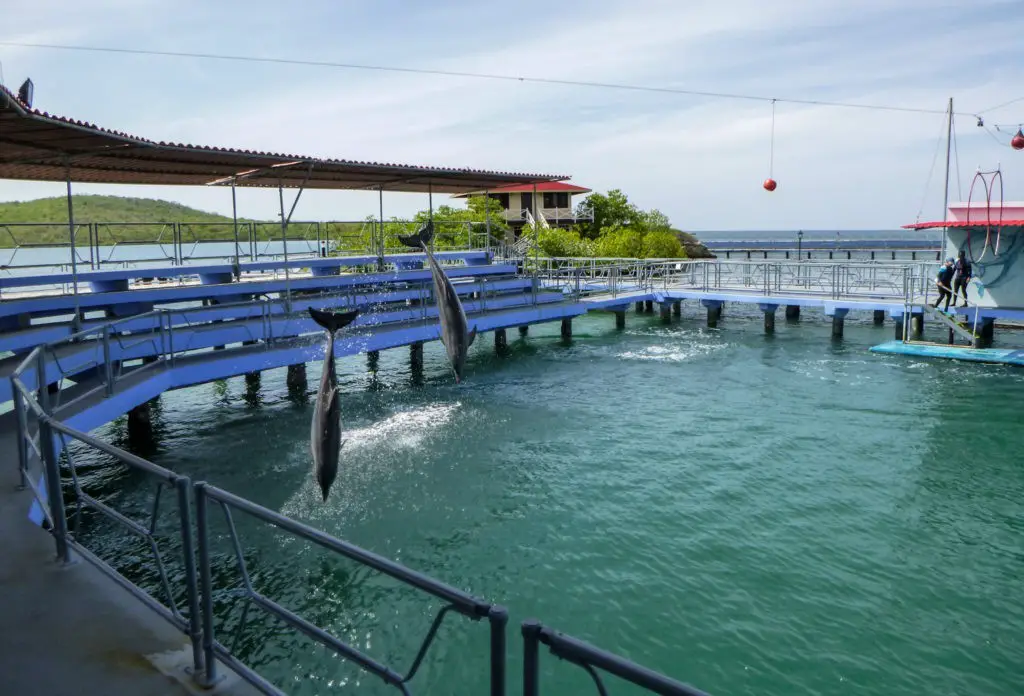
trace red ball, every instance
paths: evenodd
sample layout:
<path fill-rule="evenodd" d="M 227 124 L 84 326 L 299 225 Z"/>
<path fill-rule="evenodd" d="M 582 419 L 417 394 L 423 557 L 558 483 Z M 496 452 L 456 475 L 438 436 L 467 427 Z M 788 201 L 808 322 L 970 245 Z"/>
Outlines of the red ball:
<path fill-rule="evenodd" d="M 764 181 L 763 185 L 764 189 L 770 192 L 775 190 L 777 187 L 777 183 L 773 178 L 769 178 Z"/>
<path fill-rule="evenodd" d="M 1017 134 L 1013 136 L 1010 143 L 1013 148 L 1017 150 L 1021 150 L 1024 149 L 1024 133 L 1020 128 Z"/>

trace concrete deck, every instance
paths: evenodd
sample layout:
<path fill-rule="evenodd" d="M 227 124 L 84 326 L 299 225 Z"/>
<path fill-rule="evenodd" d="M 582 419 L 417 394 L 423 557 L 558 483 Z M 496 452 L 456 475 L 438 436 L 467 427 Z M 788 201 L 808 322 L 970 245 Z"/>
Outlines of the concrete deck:
<path fill-rule="evenodd" d="M 8 420 L 0 439 L 0 526 L 4 537 L 3 561 L 0 565 L 0 673 L 3 693 L 21 696 L 81 696 L 85 694 L 130 694 L 134 696 L 185 696 L 198 692 L 161 671 L 151 659 L 159 660 L 161 654 L 190 649 L 186 636 L 161 618 L 87 562 L 81 560 L 65 568 L 55 561 L 55 548 L 52 536 L 30 522 L 27 515 L 32 498 L 30 490 L 16 491 L 16 453 L 13 432 Z M 233 674 L 214 694 L 248 694 L 253 692 Z"/>

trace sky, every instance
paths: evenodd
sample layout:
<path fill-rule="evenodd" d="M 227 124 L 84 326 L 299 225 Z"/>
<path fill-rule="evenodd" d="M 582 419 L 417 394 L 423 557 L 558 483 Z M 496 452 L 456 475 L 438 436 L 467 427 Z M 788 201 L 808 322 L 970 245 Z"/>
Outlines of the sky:
<path fill-rule="evenodd" d="M 613 89 L 365 70 L 0 46 L 3 80 L 13 90 L 28 76 L 35 84 L 34 107 L 151 139 L 336 158 L 570 175 L 574 183 L 603 192 L 618 187 L 642 208 L 659 208 L 680 228 L 691 230 L 882 229 L 942 216 L 945 116 L 777 102 L 772 173 L 779 185 L 773 194 L 763 190 L 772 148 L 771 102 Z M 175 0 L 0 0 L 0 41 L 229 54 L 495 74 L 943 110 L 954 97 L 957 165 L 952 173 L 950 200 L 966 199 L 976 169 L 1003 169 L 1006 200 L 1024 200 L 1024 152 L 1009 149 L 1010 128 L 1024 121 L 1024 8 L 1020 0 L 586 0 L 491 2 L 458 0 L 417 3 L 394 0 L 225 1 Z M 361 192 L 305 192 L 293 219 L 358 220 L 377 212 L 377 195 Z M 188 187 L 125 187 L 80 185 L 76 192 L 155 197 L 230 215 L 230 193 L 223 189 Z M 276 191 L 239 191 L 239 215 L 273 220 L 279 210 Z M 63 184 L 0 180 L 0 201 L 63 195 Z M 427 206 L 425 194 L 385 194 L 385 216 L 405 217 Z M 1005 132 L 976 126 L 975 113 Z M 433 203 L 459 203 L 441 195 Z"/>

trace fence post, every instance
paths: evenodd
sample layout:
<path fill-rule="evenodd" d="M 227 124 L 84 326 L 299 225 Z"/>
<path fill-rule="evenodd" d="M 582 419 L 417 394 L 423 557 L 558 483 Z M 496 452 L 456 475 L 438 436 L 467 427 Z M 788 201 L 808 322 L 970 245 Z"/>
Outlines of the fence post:
<path fill-rule="evenodd" d="M 105 386 L 105 395 L 110 397 L 113 393 L 113 371 L 110 350 L 110 324 L 104 324 L 102 332 L 102 347 L 104 364 Z"/>
<path fill-rule="evenodd" d="M 524 653 L 523 662 L 523 696 L 539 696 L 539 643 L 542 627 L 540 623 L 532 618 L 522 622 L 521 630 L 523 638 Z"/>
<path fill-rule="evenodd" d="M 207 522 L 207 498 L 205 482 L 198 482 L 193 485 L 196 508 L 196 526 L 199 555 L 199 573 L 202 621 L 202 640 L 204 655 L 204 686 L 211 687 L 217 680 L 214 646 L 215 642 L 213 624 L 212 591 L 209 550 L 209 534 Z"/>
<path fill-rule="evenodd" d="M 490 608 L 488 615 L 490 626 L 491 674 L 491 696 L 505 696 L 506 688 L 506 629 L 508 618 L 508 611 L 503 607 L 495 605 Z"/>
<path fill-rule="evenodd" d="M 27 445 L 25 439 L 25 432 L 27 427 L 23 401 L 20 392 L 15 384 L 15 377 L 11 377 L 11 384 L 14 410 L 16 418 L 16 429 L 20 480 L 18 488 L 20 490 L 24 489 L 27 485 L 28 456 Z"/>
<path fill-rule="evenodd" d="M 67 542 L 67 527 L 58 460 L 54 447 L 53 434 L 50 422 L 51 407 L 47 380 L 45 374 L 45 351 L 40 351 L 36 369 L 39 386 L 39 403 L 45 415 L 39 418 L 39 431 L 40 449 L 51 515 L 54 526 L 52 532 L 55 538 L 57 557 L 63 563 L 70 563 L 71 559 Z"/>
<path fill-rule="evenodd" d="M 205 672 L 202 648 L 202 633 L 197 581 L 189 492 L 190 482 L 187 477 L 179 477 L 174 481 L 177 491 L 182 541 L 182 550 L 184 558 L 189 619 L 189 634 L 193 658 L 193 679 L 202 686 Z"/>

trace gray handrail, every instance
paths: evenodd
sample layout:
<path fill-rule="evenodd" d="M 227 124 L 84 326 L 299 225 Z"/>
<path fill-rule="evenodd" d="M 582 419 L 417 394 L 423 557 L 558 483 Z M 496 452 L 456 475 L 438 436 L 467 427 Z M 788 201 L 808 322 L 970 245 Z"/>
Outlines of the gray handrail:
<path fill-rule="evenodd" d="M 203 645 L 208 683 L 216 682 L 216 657 L 224 660 L 250 684 L 264 693 L 276 696 L 282 692 L 235 658 L 216 640 L 213 617 L 208 504 L 211 500 L 219 504 L 224 515 L 237 563 L 248 598 L 261 608 L 315 641 L 333 650 L 406 694 L 408 682 L 415 676 L 447 612 L 454 611 L 474 621 L 486 618 L 490 625 L 490 642 L 491 696 L 503 696 L 505 692 L 507 611 L 502 607 L 471 595 L 414 570 L 202 481 L 194 484 L 197 520 L 203 625 Z M 445 605 L 437 614 L 409 669 L 403 674 L 387 666 L 253 589 L 231 511 L 241 512 L 397 580 L 443 601 Z"/>
<path fill-rule="evenodd" d="M 596 669 L 612 674 L 646 690 L 664 696 L 709 696 L 704 692 L 656 672 L 624 658 L 547 627 L 534 620 L 523 621 L 521 628 L 524 644 L 523 681 L 523 696 L 540 696 L 539 673 L 539 645 L 546 644 L 554 656 L 577 665 L 586 671 L 594 681 L 599 694 L 606 696 L 607 691 Z"/>

